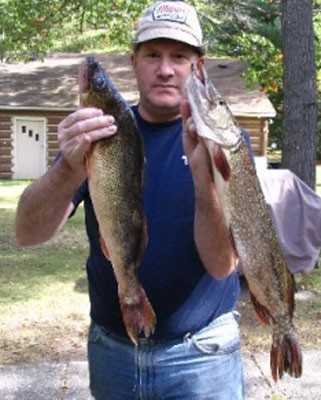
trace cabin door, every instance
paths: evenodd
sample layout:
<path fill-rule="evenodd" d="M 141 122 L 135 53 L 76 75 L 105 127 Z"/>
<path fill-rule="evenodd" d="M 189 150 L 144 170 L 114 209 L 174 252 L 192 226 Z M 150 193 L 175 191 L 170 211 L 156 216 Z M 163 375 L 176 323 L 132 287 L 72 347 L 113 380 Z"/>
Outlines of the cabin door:
<path fill-rule="evenodd" d="M 45 119 L 35 118 L 16 118 L 15 162 L 14 165 L 14 179 L 36 179 L 43 175 L 46 170 L 46 157 L 45 134 Z"/>

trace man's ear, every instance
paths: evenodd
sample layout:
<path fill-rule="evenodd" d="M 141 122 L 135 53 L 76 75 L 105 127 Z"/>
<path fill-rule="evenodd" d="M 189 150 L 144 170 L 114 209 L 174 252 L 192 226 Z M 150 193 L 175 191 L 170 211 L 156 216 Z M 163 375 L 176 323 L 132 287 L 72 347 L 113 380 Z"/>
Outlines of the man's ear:
<path fill-rule="evenodd" d="M 135 68 L 136 64 L 136 54 L 134 53 L 132 53 L 130 57 L 130 61 L 133 68 Z"/>
<path fill-rule="evenodd" d="M 199 57 L 198 61 L 198 65 L 204 65 L 205 63 L 205 56 L 200 56 L 202 57 Z"/>

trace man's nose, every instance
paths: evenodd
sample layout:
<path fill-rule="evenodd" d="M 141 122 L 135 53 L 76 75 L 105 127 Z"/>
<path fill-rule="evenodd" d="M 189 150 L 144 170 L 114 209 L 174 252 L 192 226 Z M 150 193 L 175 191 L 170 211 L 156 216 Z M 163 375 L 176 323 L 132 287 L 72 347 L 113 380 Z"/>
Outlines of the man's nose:
<path fill-rule="evenodd" d="M 174 75 L 174 70 L 172 62 L 168 59 L 167 58 L 163 58 L 161 59 L 160 59 L 157 71 L 158 75 L 161 76 L 166 77 Z"/>

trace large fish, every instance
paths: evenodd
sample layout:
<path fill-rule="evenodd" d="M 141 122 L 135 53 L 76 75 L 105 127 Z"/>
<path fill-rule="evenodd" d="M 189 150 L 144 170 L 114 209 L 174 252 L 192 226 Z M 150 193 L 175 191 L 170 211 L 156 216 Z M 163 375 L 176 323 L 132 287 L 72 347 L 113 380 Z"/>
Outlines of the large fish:
<path fill-rule="evenodd" d="M 156 318 L 152 307 L 137 277 L 137 272 L 147 241 L 147 230 L 142 201 L 142 191 L 144 167 L 144 152 L 142 138 L 134 116 L 126 101 L 122 98 L 109 76 L 94 57 L 89 56 L 85 58 L 80 68 L 79 79 L 81 106 L 89 106 L 102 109 L 104 113 L 114 115 L 118 131 L 113 137 L 100 140 L 94 143 L 86 157 L 86 161 L 90 194 L 99 226 L 102 250 L 105 256 L 111 261 L 118 286 L 118 293 L 123 319 L 128 335 L 135 344 L 141 331 L 148 337 L 154 329 Z"/>
<path fill-rule="evenodd" d="M 212 166 L 213 176 L 218 192 L 226 223 L 231 232 L 233 241 L 242 266 L 243 272 L 248 284 L 255 310 L 259 318 L 264 323 L 272 326 L 272 343 L 270 355 L 271 373 L 275 381 L 282 377 L 284 372 L 296 377 L 300 377 L 302 372 L 302 358 L 299 344 L 295 336 L 292 320 L 294 309 L 294 281 L 281 251 L 270 214 L 246 143 L 241 133 L 241 129 L 234 119 L 230 110 L 222 97 L 211 82 L 209 82 L 205 68 L 202 64 L 193 68 L 186 84 L 187 97 L 191 107 L 192 117 L 198 133 L 209 153 Z"/>

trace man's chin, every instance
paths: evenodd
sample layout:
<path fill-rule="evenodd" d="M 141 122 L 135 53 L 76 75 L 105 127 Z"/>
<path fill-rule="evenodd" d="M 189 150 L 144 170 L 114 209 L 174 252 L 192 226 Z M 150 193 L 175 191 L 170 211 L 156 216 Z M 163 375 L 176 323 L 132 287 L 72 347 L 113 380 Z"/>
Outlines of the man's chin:
<path fill-rule="evenodd" d="M 171 104 L 165 103 L 167 104 L 159 104 L 155 106 L 155 109 L 157 109 L 159 114 L 163 114 L 165 116 L 173 115 L 177 115 L 180 114 L 180 109 L 179 104 L 175 103 L 176 104 Z"/>
<path fill-rule="evenodd" d="M 160 99 L 159 98 L 149 102 L 149 103 L 160 110 L 169 111 L 171 111 L 179 109 L 179 106 L 180 102 L 176 99 L 174 102 L 172 98 L 168 99 L 164 98 Z"/>
<path fill-rule="evenodd" d="M 165 97 L 160 98 L 156 96 L 150 96 L 140 100 L 140 110 L 143 115 L 149 115 L 152 119 L 156 118 L 158 120 L 162 120 L 166 121 L 175 119 L 180 116 L 180 100 L 176 97 L 174 100 L 172 95 L 171 98 L 163 98 Z"/>

